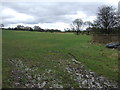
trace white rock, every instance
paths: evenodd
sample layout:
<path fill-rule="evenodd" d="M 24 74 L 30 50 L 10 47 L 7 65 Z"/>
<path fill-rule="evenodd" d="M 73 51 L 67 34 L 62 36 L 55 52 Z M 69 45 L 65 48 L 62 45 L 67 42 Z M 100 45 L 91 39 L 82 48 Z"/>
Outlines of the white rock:
<path fill-rule="evenodd" d="M 46 84 L 45 80 L 41 85 L 41 88 L 43 88 Z"/>
<path fill-rule="evenodd" d="M 26 87 L 30 86 L 28 85 L 30 84 L 25 84 Z"/>

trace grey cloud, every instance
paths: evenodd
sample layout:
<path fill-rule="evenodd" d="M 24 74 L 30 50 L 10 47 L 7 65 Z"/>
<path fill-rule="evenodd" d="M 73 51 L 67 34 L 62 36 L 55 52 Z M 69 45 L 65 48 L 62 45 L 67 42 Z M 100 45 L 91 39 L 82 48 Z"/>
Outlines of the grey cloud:
<path fill-rule="evenodd" d="M 22 13 L 33 16 L 36 19 L 32 21 L 20 22 L 22 23 L 31 24 L 31 23 L 35 24 L 40 23 L 46 23 L 63 22 L 69 23 L 71 22 L 71 18 L 68 17 L 68 18 L 64 16 L 67 15 L 75 14 L 78 12 L 76 11 L 81 11 L 85 13 L 86 14 L 88 15 L 86 16 L 91 16 L 96 15 L 97 8 L 101 5 L 103 4 L 99 2 L 98 4 L 97 2 L 91 3 L 87 3 L 83 2 L 85 3 L 77 2 L 59 2 L 61 3 L 55 2 L 46 3 L 44 2 L 45 3 L 39 2 L 41 3 L 35 2 L 31 2 L 27 3 L 27 2 L 22 3 L 21 1 L 21 3 L 17 2 L 4 2 L 3 5 L 4 8 L 9 8 L 13 9 L 19 13 Z M 9 24 L 14 23 L 18 23 L 18 21 L 13 21 L 9 22 L 5 21 L 6 24 L 11 23 Z M 3 19 L 8 18 L 10 17 L 6 17 L 2 16 L 5 18 Z"/>

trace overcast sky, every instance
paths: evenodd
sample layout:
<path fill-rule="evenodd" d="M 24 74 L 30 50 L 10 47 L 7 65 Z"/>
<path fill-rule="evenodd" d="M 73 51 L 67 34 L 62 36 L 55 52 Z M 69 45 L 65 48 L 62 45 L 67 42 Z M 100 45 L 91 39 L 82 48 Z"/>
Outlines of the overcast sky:
<path fill-rule="evenodd" d="M 30 26 L 32 27 L 36 25 L 41 27 L 42 28 L 50 28 L 64 30 L 64 28 L 68 28 L 71 26 L 69 26 L 72 22 L 74 20 L 77 18 L 81 18 L 84 21 L 91 21 L 91 22 L 96 18 L 96 14 L 98 10 L 98 6 L 99 7 L 103 5 L 111 5 L 115 7 L 116 9 L 118 6 L 118 1 L 120 0 L 89 0 L 89 3 L 88 0 L 77 0 L 69 1 L 69 2 L 66 0 L 58 0 L 54 1 L 49 0 L 49 2 L 46 0 L 43 1 L 45 2 L 41 2 L 36 0 L 27 1 L 29 0 L 9 0 L 4 0 L 1 2 L 0 8 L 1 12 L 0 16 L 2 20 L 1 20 L 5 27 L 14 27 L 18 25 Z"/>

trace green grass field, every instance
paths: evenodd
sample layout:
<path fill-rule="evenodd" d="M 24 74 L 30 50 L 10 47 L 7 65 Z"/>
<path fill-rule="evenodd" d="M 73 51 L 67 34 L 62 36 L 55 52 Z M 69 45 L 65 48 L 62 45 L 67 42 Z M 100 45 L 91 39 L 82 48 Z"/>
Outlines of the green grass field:
<path fill-rule="evenodd" d="M 3 74 L 2 72 L 3 78 L 3 87 L 11 87 L 9 79 L 10 77 L 11 71 L 14 67 L 8 62 L 8 59 L 13 59 L 17 60 L 18 59 L 22 60 L 23 63 L 29 67 L 32 66 L 36 65 L 39 66 L 38 70 L 34 73 L 38 73 L 40 74 L 45 73 L 48 81 L 52 81 L 53 77 L 51 78 L 49 74 L 46 74 L 45 71 L 49 69 L 50 70 L 54 71 L 54 78 L 55 78 L 57 78 L 62 81 L 62 83 L 65 87 L 70 86 L 65 83 L 71 83 L 70 85 L 72 85 L 77 87 L 77 83 L 74 83 L 72 79 L 70 78 L 69 74 L 64 71 L 65 65 L 63 65 L 67 62 L 72 63 L 70 62 L 71 58 L 68 55 L 68 53 L 71 53 L 73 55 L 81 62 L 88 68 L 100 75 L 102 75 L 110 79 L 116 80 L 117 82 L 118 64 L 118 57 L 117 50 L 111 49 L 106 48 L 105 45 L 99 44 L 91 44 L 92 36 L 86 35 L 77 35 L 70 33 L 51 33 L 37 32 L 17 31 L 3 31 L 2 34 L 2 63 L 3 67 L 2 65 Z"/>

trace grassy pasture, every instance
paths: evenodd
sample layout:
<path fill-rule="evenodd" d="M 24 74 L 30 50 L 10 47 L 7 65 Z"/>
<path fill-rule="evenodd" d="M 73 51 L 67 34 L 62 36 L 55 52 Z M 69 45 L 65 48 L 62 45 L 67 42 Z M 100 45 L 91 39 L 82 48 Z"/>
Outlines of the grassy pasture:
<path fill-rule="evenodd" d="M 69 86 L 67 83 L 71 83 L 69 84 L 77 87 L 77 83 L 73 82 L 73 79 L 69 78 L 70 77 L 69 74 L 64 71 L 65 65 L 63 65 L 67 62 L 69 62 L 70 65 L 71 64 L 70 60 L 72 59 L 68 56 L 68 53 L 71 53 L 73 55 L 81 62 L 88 68 L 100 75 L 102 75 L 110 79 L 116 80 L 117 81 L 118 80 L 117 76 L 118 70 L 118 54 L 117 50 L 104 48 L 106 47 L 105 46 L 100 44 L 91 44 L 90 42 L 92 38 L 91 36 L 83 35 L 79 35 L 79 36 L 69 33 L 52 33 L 36 32 L 18 31 L 3 31 L 2 34 L 2 66 L 3 74 L 2 72 L 3 78 L 3 87 L 11 87 L 9 83 L 9 79 L 10 77 L 11 71 L 14 67 L 9 64 L 8 59 L 21 59 L 24 63 L 30 67 L 30 66 L 34 65 L 38 65 L 39 67 L 39 69 L 35 72 L 38 73 L 45 73 L 46 70 L 49 69 L 53 71 L 54 71 L 54 78 L 57 78 L 61 80 L 63 85 L 66 87 Z M 46 76 L 48 81 L 53 79 L 53 76 L 51 79 L 50 77 L 47 73 Z M 74 78 L 74 74 L 72 77 Z"/>

